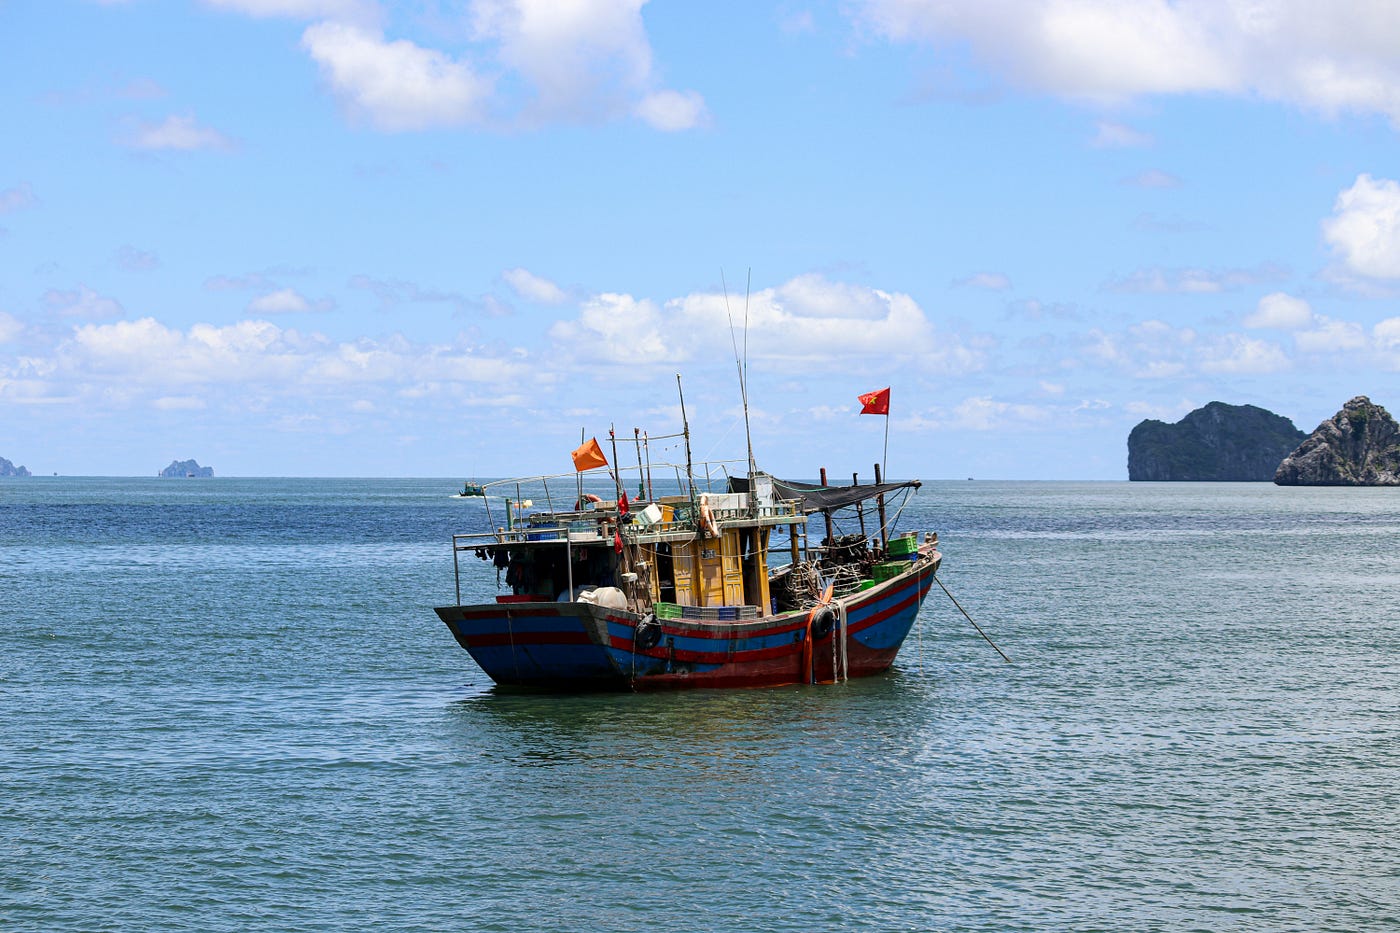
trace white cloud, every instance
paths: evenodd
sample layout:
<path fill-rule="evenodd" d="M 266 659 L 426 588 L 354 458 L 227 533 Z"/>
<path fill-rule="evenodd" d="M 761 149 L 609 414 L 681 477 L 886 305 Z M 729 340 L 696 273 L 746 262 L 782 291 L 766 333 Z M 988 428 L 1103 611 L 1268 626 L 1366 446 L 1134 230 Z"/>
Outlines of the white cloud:
<path fill-rule="evenodd" d="M 397 132 L 485 123 L 489 119 L 535 125 L 551 122 L 588 123 L 632 116 L 661 131 L 674 132 L 706 125 L 709 116 L 704 99 L 697 91 L 665 88 L 659 81 L 641 11 L 647 0 L 466 0 L 456 4 L 466 29 L 439 28 L 438 35 L 464 31 L 476 42 L 469 55 L 457 56 L 404 39 L 391 40 L 384 35 L 385 5 L 369 0 L 203 0 L 205 5 L 256 17 L 285 17 L 317 20 L 303 33 L 301 46 L 319 64 L 324 80 L 352 116 L 382 131 Z M 434 10 L 429 17 L 441 20 L 452 13 Z"/>
<path fill-rule="evenodd" d="M 663 306 L 627 295 L 603 294 L 584 303 L 577 318 L 557 323 L 550 331 L 560 354 L 573 354 L 581 365 L 600 358 L 637 364 L 672 364 L 698 355 L 723 359 L 733 353 L 731 327 L 741 331 L 747 318 L 747 347 L 749 358 L 764 360 L 775 366 L 804 366 L 839 354 L 847 359 L 918 360 L 927 372 L 965 372 L 982 366 L 982 353 L 949 333 L 935 336 L 933 327 L 915 301 L 907 295 L 830 281 L 819 275 L 803 275 L 778 286 L 750 294 L 746 310 L 743 296 L 713 292 L 697 293 L 665 302 Z"/>
<path fill-rule="evenodd" d="M 522 299 L 540 304 L 553 305 L 560 304 L 567 300 L 567 293 L 556 284 L 544 278 L 537 276 L 523 268 L 515 268 L 502 272 L 502 277 L 513 291 Z"/>
<path fill-rule="evenodd" d="M 1325 5 L 1303 0 L 940 0 L 862 0 L 853 9 L 859 24 L 892 41 L 928 43 L 951 48 L 965 45 L 979 61 L 1019 87 L 1062 96 L 1112 102 L 1153 94 L 1219 93 L 1275 99 L 1328 113 L 1347 111 L 1384 114 L 1400 123 L 1400 6 L 1368 0 L 1336 0 Z"/>
<path fill-rule="evenodd" d="M 708 115 L 703 98 L 694 91 L 681 92 L 669 90 L 663 90 L 646 95 L 636 107 L 636 113 L 642 120 L 658 130 L 673 132 L 694 128 L 705 123 Z"/>
<path fill-rule="evenodd" d="M 1400 317 L 1392 317 L 1378 322 L 1373 329 L 1374 342 L 1377 349 L 1384 353 L 1394 353 L 1400 350 Z M 0 318 L 0 335 L 3 335 L 3 320 Z"/>
<path fill-rule="evenodd" d="M 1363 329 L 1358 323 L 1334 320 L 1321 315 L 1316 315 L 1312 329 L 1295 333 L 1295 340 L 1299 349 L 1305 352 L 1316 353 L 1328 353 L 1352 351 L 1364 349 L 1369 345 Z"/>
<path fill-rule="evenodd" d="M 168 150 L 185 151 L 208 150 L 227 150 L 235 147 L 231 138 L 212 128 L 200 126 L 192 115 L 171 115 L 160 123 L 142 123 L 123 141 L 130 147 L 143 150 Z"/>
<path fill-rule="evenodd" d="M 42 301 L 46 309 L 52 314 L 60 318 L 79 318 L 89 320 L 118 317 L 125 313 L 123 308 L 116 300 L 102 296 L 85 286 L 79 286 L 78 290 L 50 290 L 43 295 Z"/>
<path fill-rule="evenodd" d="M 1280 279 L 1284 271 L 1269 264 L 1253 269 L 1235 269 L 1213 270 L 1195 268 L 1173 269 L 1153 268 L 1138 270 L 1127 276 L 1110 280 L 1103 285 L 1105 291 L 1126 293 L 1175 294 L 1209 294 Z"/>
<path fill-rule="evenodd" d="M 690 354 L 685 341 L 671 334 L 671 328 L 663 326 L 661 311 L 653 301 L 636 299 L 628 295 L 605 293 L 590 299 L 583 304 L 577 319 L 570 321 L 559 321 L 550 328 L 550 336 L 558 343 L 571 349 L 579 360 L 600 360 L 617 363 L 641 363 L 685 360 Z"/>
<path fill-rule="evenodd" d="M 310 304 L 305 297 L 293 289 L 285 288 L 256 297 L 248 306 L 248 312 L 255 314 L 267 314 L 303 312 L 310 309 Z"/>
<path fill-rule="evenodd" d="M 877 321 L 888 316 L 890 312 L 890 296 L 879 291 L 860 286 L 832 282 L 817 274 L 804 274 L 792 279 L 765 294 L 780 307 L 795 316 L 805 318 L 826 318 L 840 320 L 854 320 Z"/>
<path fill-rule="evenodd" d="M 17 339 L 24 332 L 24 326 L 20 320 L 6 312 L 0 311 L 0 344 L 11 342 Z"/>
<path fill-rule="evenodd" d="M 1003 291 L 1011 288 L 1011 280 L 1003 273 L 980 272 L 955 281 L 953 285 L 958 286 L 997 291 Z"/>
<path fill-rule="evenodd" d="M 1308 301 L 1280 292 L 1276 292 L 1264 296 L 1259 301 L 1255 311 L 1245 317 L 1243 323 L 1245 327 L 1293 330 L 1305 327 L 1313 321 L 1313 313 Z"/>
<path fill-rule="evenodd" d="M 510 71 L 525 78 L 535 93 L 528 112 L 529 119 L 585 122 L 630 112 L 657 128 L 672 131 L 701 125 L 706 113 L 703 99 L 696 91 L 673 91 L 657 86 L 652 51 L 640 14 L 646 0 L 476 0 L 470 5 L 474 28 L 478 38 L 497 44 L 499 61 Z"/>
<path fill-rule="evenodd" d="M 171 388 L 222 385 L 258 386 L 263 390 L 301 399 L 351 388 L 361 393 L 369 386 L 379 393 L 417 391 L 428 395 L 462 383 L 492 383 L 519 379 L 523 373 L 523 363 L 485 355 L 466 346 L 418 345 L 398 336 L 338 343 L 321 336 L 280 328 L 268 321 L 248 320 L 225 326 L 198 324 L 183 332 L 149 318 L 80 326 L 48 358 L 33 360 L 33 368 L 58 384 L 118 386 L 131 393 L 151 392 L 151 399 L 192 397 L 191 392 L 172 392 Z"/>
<path fill-rule="evenodd" d="M 342 410 L 358 399 L 425 398 L 460 399 L 479 388 L 526 384 L 547 385 L 552 379 L 539 377 L 525 361 L 488 353 L 463 343 L 424 345 L 395 335 L 382 339 L 335 340 L 251 319 L 228 325 L 197 324 L 184 331 L 149 318 L 81 326 L 46 352 L 0 360 L 0 396 L 30 405 L 82 402 L 94 406 L 154 406 L 167 410 L 189 409 L 207 403 L 263 411 L 285 402 L 301 412 L 314 412 L 319 402 L 331 401 Z"/>
<path fill-rule="evenodd" d="M 1373 278 L 1400 278 L 1400 184 L 1392 180 L 1374 179 L 1368 174 L 1361 174 L 1351 188 L 1341 191 L 1336 200 L 1332 217 L 1323 221 L 1324 237 L 1350 272 Z"/>
<path fill-rule="evenodd" d="M 1237 333 L 1203 334 L 1192 328 L 1179 328 L 1158 320 L 1148 320 L 1132 326 L 1117 335 L 1095 330 L 1086 335 L 1083 354 L 1086 359 L 1099 361 L 1136 379 L 1165 380 L 1196 374 L 1249 374 L 1279 372 L 1293 365 L 1285 352 L 1275 344 Z"/>
<path fill-rule="evenodd" d="M 857 16 L 872 29 L 890 39 L 949 45 L 965 41 L 979 57 L 1017 84 L 1068 96 L 1116 100 L 1145 93 L 1215 90 L 1236 80 L 1228 59 L 1219 52 L 1204 24 L 1163 2 L 1039 2 L 1032 0 L 941 2 L 937 0 L 868 0 L 857 7 Z"/>
<path fill-rule="evenodd" d="M 303 34 L 302 45 L 319 65 L 331 88 L 355 114 L 364 116 L 380 130 L 401 131 L 460 125 L 481 119 L 491 87 L 490 81 L 477 76 L 470 67 L 436 50 L 426 49 L 406 40 L 388 41 L 375 31 L 340 22 L 322 22 L 309 27 Z"/>
<path fill-rule="evenodd" d="M 1208 373 L 1253 374 L 1273 373 L 1288 369 L 1291 364 L 1285 353 L 1275 344 L 1237 334 L 1225 334 L 1205 350 L 1200 365 L 1201 371 Z"/>
<path fill-rule="evenodd" d="M 1125 403 L 1121 408 L 1127 413 L 1141 418 L 1158 420 L 1171 423 L 1179 420 L 1185 414 L 1199 407 L 1199 402 L 1183 399 L 1173 404 L 1162 404 L 1136 400 Z"/>
<path fill-rule="evenodd" d="M 1041 427 L 1051 420 L 1051 410 L 1046 407 L 997 401 L 987 395 L 966 398 L 953 409 L 951 417 L 939 423 L 938 427 L 979 431 L 1005 430 L 1010 427 Z"/>

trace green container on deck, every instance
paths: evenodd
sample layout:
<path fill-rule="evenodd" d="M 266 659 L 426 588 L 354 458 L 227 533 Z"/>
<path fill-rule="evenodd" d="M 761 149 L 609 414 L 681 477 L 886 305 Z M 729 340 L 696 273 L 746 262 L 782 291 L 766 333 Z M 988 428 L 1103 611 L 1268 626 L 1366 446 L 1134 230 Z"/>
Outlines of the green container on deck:
<path fill-rule="evenodd" d="M 893 578 L 908 569 L 912 565 L 906 560 L 901 561 L 891 561 L 877 564 L 872 567 L 872 576 L 875 582 L 883 582 Z"/>
<path fill-rule="evenodd" d="M 915 533 L 909 533 L 889 540 L 887 546 L 887 555 L 893 557 L 907 557 L 917 551 L 917 537 Z"/>

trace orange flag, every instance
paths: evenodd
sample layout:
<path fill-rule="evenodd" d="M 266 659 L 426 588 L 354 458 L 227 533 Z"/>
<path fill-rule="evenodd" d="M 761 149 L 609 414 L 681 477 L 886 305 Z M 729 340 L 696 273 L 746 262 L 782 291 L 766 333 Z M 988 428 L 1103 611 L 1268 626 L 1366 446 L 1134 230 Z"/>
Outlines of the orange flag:
<path fill-rule="evenodd" d="M 890 388 L 887 387 L 881 390 L 860 395 L 858 399 L 864 406 L 859 414 L 879 414 L 889 416 Z"/>
<path fill-rule="evenodd" d="M 580 472 L 607 465 L 607 461 L 596 439 L 592 438 L 572 452 L 572 457 L 576 472 Z"/>

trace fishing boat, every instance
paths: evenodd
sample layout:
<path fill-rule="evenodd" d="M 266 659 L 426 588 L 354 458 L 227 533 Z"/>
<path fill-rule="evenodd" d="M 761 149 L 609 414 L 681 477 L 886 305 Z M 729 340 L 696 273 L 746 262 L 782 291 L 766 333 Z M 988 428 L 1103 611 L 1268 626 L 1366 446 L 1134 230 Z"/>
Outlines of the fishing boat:
<path fill-rule="evenodd" d="M 636 487 L 618 470 L 593 469 L 555 476 L 503 481 L 505 514 L 503 523 L 489 531 L 453 535 L 456 604 L 434 610 L 459 643 L 498 685 L 570 691 L 756 687 L 837 682 L 888 670 L 913 626 L 942 559 L 935 531 L 892 532 L 886 502 L 915 493 L 919 481 L 880 483 L 849 486 L 786 482 L 754 469 L 750 453 L 748 476 L 729 476 L 727 466 L 702 465 L 698 481 L 687 453 L 686 474 L 667 495 L 653 487 L 650 455 L 644 465 L 639 446 Z M 475 569 L 496 575 L 495 598 L 463 605 L 463 577 Z M 843 516 L 859 520 L 859 531 L 837 532 Z M 822 528 L 826 531 L 819 544 L 808 543 L 809 524 Z M 481 593 L 480 577 L 468 578 L 468 586 Z M 543 499 L 547 507 L 530 512 L 534 499 Z"/>
<path fill-rule="evenodd" d="M 485 496 L 485 489 L 483 485 L 472 481 L 465 481 L 461 491 L 452 497 L 459 498 L 477 498 Z"/>

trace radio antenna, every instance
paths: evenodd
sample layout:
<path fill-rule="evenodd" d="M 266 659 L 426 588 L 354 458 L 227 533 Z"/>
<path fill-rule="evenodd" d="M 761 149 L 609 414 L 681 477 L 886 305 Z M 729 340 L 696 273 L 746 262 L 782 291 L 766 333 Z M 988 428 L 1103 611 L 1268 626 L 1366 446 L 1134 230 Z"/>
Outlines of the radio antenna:
<path fill-rule="evenodd" d="M 734 326 L 727 293 L 727 284 L 722 268 L 721 275 L 727 317 L 731 334 L 731 341 L 734 351 L 741 394 L 746 440 L 750 489 L 750 506 L 753 507 L 754 499 L 752 493 L 753 476 L 756 470 L 756 466 L 753 453 L 747 392 L 747 338 L 749 314 L 749 304 L 751 285 L 751 268 L 749 268 L 746 286 L 744 326 L 744 349 L 741 357 L 734 331 Z"/>

